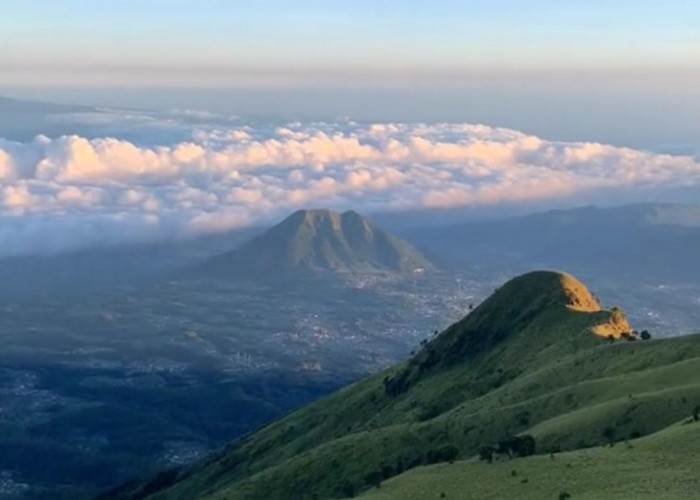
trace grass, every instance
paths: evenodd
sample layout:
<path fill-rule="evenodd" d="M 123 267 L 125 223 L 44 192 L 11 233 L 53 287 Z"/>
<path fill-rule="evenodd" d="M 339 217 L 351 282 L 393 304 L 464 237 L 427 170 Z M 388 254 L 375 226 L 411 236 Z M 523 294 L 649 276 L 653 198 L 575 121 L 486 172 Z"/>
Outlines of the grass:
<path fill-rule="evenodd" d="M 613 498 L 617 500 L 672 500 L 696 497 L 700 482 L 697 472 L 697 464 L 700 457 L 700 422 L 686 425 L 674 425 L 656 434 L 610 447 L 606 446 L 555 454 L 553 458 L 547 455 L 500 461 L 489 464 L 472 460 L 417 468 L 382 483 L 380 488 L 368 492 L 360 497 L 367 500 L 426 500 L 430 498 L 496 500 L 511 498 L 539 500 L 558 499 L 560 494 L 566 492 L 575 500 L 583 499 L 594 500 Z"/>
<path fill-rule="evenodd" d="M 424 464 L 430 451 L 443 446 L 456 446 L 462 459 L 474 456 L 481 446 L 493 444 L 509 435 L 528 433 L 536 437 L 539 451 L 570 450 L 607 443 L 603 430 L 612 428 L 616 437 L 652 434 L 691 414 L 693 406 L 700 403 L 700 336 L 661 340 L 610 343 L 593 333 L 601 330 L 617 336 L 631 328 L 620 312 L 601 310 L 586 288 L 569 276 L 541 271 L 512 280 L 465 318 L 432 340 L 413 358 L 386 371 L 352 385 L 260 430 L 203 462 L 174 475 L 149 498 L 168 500 L 203 498 L 213 500 L 263 498 L 273 499 L 343 497 L 371 488 L 378 473 L 387 478 Z M 154 486 L 141 483 L 109 498 L 145 498 Z M 548 463 L 549 457 L 534 457 L 532 463 Z M 417 474 L 418 470 L 401 475 L 396 483 Z M 490 474 L 503 465 L 497 464 L 483 473 Z M 485 464 L 469 464 L 479 471 Z M 438 473 L 443 466 L 425 469 Z"/>

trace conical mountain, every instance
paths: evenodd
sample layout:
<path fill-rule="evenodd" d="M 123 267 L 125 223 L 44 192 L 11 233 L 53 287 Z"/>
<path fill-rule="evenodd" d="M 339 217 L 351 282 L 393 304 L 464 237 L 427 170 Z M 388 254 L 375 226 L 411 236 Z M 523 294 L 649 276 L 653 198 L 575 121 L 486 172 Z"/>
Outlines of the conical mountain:
<path fill-rule="evenodd" d="M 148 482 L 131 484 L 106 496 L 113 499 L 155 498 L 160 499 L 347 498 L 410 469 L 435 462 L 474 457 L 481 448 L 524 433 L 535 437 L 537 453 L 545 454 L 605 444 L 612 434 L 623 437 L 653 433 L 689 416 L 695 401 L 700 400 L 700 335 L 645 341 L 626 335 L 631 329 L 621 310 L 604 310 L 585 286 L 570 275 L 553 272 L 533 272 L 511 280 L 460 321 L 425 343 L 409 360 L 334 393 L 242 439 L 196 465 L 162 474 Z"/>
<path fill-rule="evenodd" d="M 265 275 L 295 271 L 330 271 L 340 273 L 421 273 L 435 268 L 422 253 L 405 241 L 382 229 L 353 211 L 339 213 L 328 210 L 299 210 L 260 236 L 249 241 L 237 249 L 216 257 L 205 263 L 204 270 L 218 275 L 227 274 Z"/>

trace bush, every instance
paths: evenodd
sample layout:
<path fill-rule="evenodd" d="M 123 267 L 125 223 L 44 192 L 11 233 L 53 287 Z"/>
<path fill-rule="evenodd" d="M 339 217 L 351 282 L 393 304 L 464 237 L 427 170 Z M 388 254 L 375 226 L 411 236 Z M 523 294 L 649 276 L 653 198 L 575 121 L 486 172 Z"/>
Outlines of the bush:
<path fill-rule="evenodd" d="M 614 428 L 609 426 L 604 429 L 602 433 L 602 436 L 607 440 L 611 447 L 614 446 L 615 440 L 615 430 Z"/>
<path fill-rule="evenodd" d="M 380 488 L 383 477 L 382 471 L 378 470 L 373 471 L 366 475 L 365 480 L 366 483 L 377 488 Z"/>
<path fill-rule="evenodd" d="M 524 436 L 519 436 L 507 438 L 499 442 L 495 451 L 503 455 L 522 457 L 533 455 L 535 453 L 536 447 L 535 439 L 530 435 L 522 435 Z"/>
<path fill-rule="evenodd" d="M 353 484 L 353 483 L 346 479 L 342 482 L 341 489 L 342 494 L 346 496 L 348 498 L 354 498 L 355 494 L 355 488 Z"/>
<path fill-rule="evenodd" d="M 649 340 L 653 337 L 652 336 L 649 331 L 645 330 L 643 330 L 640 335 L 642 340 Z"/>
<path fill-rule="evenodd" d="M 426 457 L 427 463 L 431 464 L 443 462 L 449 462 L 455 460 L 459 454 L 459 450 L 454 446 L 448 445 L 440 448 L 429 450 Z"/>
<path fill-rule="evenodd" d="M 493 463 L 493 455 L 496 451 L 493 447 L 487 446 L 484 447 L 480 448 L 479 453 L 479 457 L 481 461 L 485 461 L 489 463 Z"/>
<path fill-rule="evenodd" d="M 389 465 L 384 465 L 381 467 L 382 475 L 383 479 L 388 479 L 394 476 L 394 469 Z"/>

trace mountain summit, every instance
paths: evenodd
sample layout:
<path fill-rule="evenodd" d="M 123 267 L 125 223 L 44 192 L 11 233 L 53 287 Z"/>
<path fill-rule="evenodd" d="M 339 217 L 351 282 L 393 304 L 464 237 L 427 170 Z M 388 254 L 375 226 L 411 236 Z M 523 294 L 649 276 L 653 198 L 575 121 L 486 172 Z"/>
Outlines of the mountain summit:
<path fill-rule="evenodd" d="M 381 273 L 394 273 L 405 274 L 426 272 L 434 267 L 414 246 L 380 228 L 354 211 L 339 213 L 328 210 L 300 210 L 291 215 L 262 235 L 251 240 L 237 249 L 211 259 L 204 266 L 205 271 L 216 275 L 277 273 L 301 270 L 364 274 Z"/>

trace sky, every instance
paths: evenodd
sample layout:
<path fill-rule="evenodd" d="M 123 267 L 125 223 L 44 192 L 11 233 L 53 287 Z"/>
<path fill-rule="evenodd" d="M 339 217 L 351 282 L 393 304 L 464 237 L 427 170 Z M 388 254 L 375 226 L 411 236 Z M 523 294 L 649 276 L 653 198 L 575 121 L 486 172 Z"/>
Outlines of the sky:
<path fill-rule="evenodd" d="M 62 251 L 88 246 L 196 236 L 270 221 L 290 211 L 311 206 L 379 212 L 455 210 L 523 204 L 567 205 L 599 202 L 700 200 L 700 1 L 509 0 L 475 1 L 317 0 L 5 0 L 0 5 L 0 255 Z M 93 107 L 87 108 L 16 104 L 1 97 Z"/>
<path fill-rule="evenodd" d="M 554 139 L 598 141 L 665 152 L 694 152 L 700 148 L 700 45 L 700 2 L 689 0 L 652 1 L 648 0 L 529 0 L 458 1 L 390 0 L 254 0 L 5 0 L 0 3 L 0 95 L 54 102 L 153 109 L 184 108 L 258 116 L 280 116 L 290 119 L 333 119 L 344 116 L 367 121 L 442 121 L 480 123 L 513 128 Z"/>
<path fill-rule="evenodd" d="M 605 69 L 618 84 L 646 74 L 681 84 L 700 68 L 700 4 L 691 0 L 651 1 L 647 0 L 529 1 L 512 0 L 476 1 L 304 0 L 292 2 L 285 0 L 99 0 L 6 0 L 0 3 L 0 65 L 5 83 L 36 85 L 85 85 L 249 86 L 285 86 L 317 84 L 368 85 L 459 85 L 471 80 L 505 82 L 514 74 L 528 81 L 557 80 L 569 75 L 594 74 Z"/>

